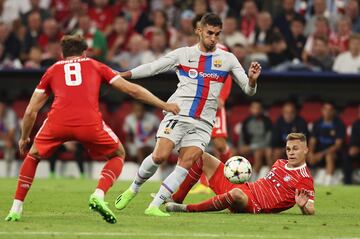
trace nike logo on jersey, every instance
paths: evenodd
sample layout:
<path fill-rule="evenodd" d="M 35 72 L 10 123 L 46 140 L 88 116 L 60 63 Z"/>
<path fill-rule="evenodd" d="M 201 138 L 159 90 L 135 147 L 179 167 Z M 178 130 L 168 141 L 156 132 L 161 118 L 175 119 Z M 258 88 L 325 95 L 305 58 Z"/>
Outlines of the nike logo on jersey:
<path fill-rule="evenodd" d="M 189 63 L 193 63 L 198 61 L 197 60 L 188 60 Z"/>

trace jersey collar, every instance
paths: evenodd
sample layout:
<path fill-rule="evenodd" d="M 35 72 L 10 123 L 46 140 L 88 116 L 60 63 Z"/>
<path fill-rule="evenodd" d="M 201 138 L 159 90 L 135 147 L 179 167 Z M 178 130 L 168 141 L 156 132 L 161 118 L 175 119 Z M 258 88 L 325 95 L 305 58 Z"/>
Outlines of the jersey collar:
<path fill-rule="evenodd" d="M 288 166 L 288 162 L 285 166 L 285 169 L 288 170 L 298 170 L 306 167 L 307 166 L 305 162 L 303 165 L 293 168 L 289 167 Z"/>

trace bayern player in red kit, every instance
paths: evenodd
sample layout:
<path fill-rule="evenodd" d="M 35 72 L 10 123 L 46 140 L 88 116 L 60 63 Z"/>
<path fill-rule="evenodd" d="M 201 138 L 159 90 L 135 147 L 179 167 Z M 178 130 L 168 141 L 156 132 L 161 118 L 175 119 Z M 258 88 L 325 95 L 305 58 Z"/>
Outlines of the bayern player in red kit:
<path fill-rule="evenodd" d="M 223 173 L 224 169 L 224 164 L 217 159 L 210 155 L 205 153 L 202 158 L 194 164 L 187 177 L 176 193 L 172 196 L 173 202 L 167 202 L 166 207 L 167 211 L 174 212 L 191 212 L 220 211 L 228 208 L 235 213 L 277 213 L 288 209 L 297 204 L 301 210 L 303 214 L 310 215 L 315 214 L 314 199 L 314 190 L 313 179 L 306 165 L 306 155 L 308 152 L 305 135 L 301 133 L 292 133 L 287 136 L 286 151 L 288 160 L 284 160 L 280 159 L 276 161 L 267 175 L 253 183 L 235 184 L 230 183 L 225 177 Z M 216 194 L 216 196 L 206 201 L 196 204 L 181 204 L 187 193 L 196 182 L 200 176 L 203 171 L 209 181 L 209 185 Z"/>
<path fill-rule="evenodd" d="M 5 221 L 18 221 L 21 217 L 23 202 L 32 184 L 38 163 L 43 158 L 47 158 L 63 143 L 67 141 L 76 140 L 83 144 L 88 150 L 91 156 L 96 157 L 102 156 L 107 159 L 103 169 L 95 192 L 90 196 L 89 205 L 92 210 L 97 211 L 108 223 L 116 223 L 116 218 L 104 200 L 104 196 L 109 189 L 117 179 L 121 172 L 125 155 L 124 149 L 118 138 L 109 127 L 105 124 L 99 111 L 98 99 L 101 83 L 106 83 L 118 90 L 128 94 L 137 99 L 153 105 L 174 114 L 179 113 L 179 108 L 176 104 L 164 102 L 142 87 L 124 80 L 118 73 L 101 63 L 86 57 L 87 44 L 81 36 L 65 36 L 61 42 L 62 51 L 64 60 L 58 61 L 46 71 L 34 92 L 25 112 L 22 125 L 22 134 L 19 143 L 19 150 L 23 155 L 30 140 L 29 136 L 34 124 L 38 112 L 45 103 L 49 97 L 50 93 L 54 93 L 54 102 L 46 119 L 35 137 L 34 142 L 21 167 L 13 205 Z"/>

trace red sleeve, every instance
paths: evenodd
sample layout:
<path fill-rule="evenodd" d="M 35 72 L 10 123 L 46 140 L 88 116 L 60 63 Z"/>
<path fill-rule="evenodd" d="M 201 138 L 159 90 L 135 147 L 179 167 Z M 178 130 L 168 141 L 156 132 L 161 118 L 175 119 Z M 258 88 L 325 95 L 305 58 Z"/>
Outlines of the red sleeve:
<path fill-rule="evenodd" d="M 225 102 L 229 95 L 230 95 L 232 83 L 232 78 L 229 74 L 227 78 L 228 79 L 226 79 L 223 87 L 220 93 L 220 94 L 219 98 Z"/>
<path fill-rule="evenodd" d="M 303 189 L 308 190 L 310 192 L 310 196 L 309 200 L 315 201 L 315 197 L 314 184 L 312 179 L 310 178 L 302 178 L 299 182 L 296 187 L 296 189 L 300 190 Z"/>
<path fill-rule="evenodd" d="M 49 94 L 51 93 L 51 89 L 50 84 L 52 77 L 52 71 L 53 67 L 49 67 L 51 68 L 48 68 L 42 77 L 35 90 L 36 92 Z"/>
<path fill-rule="evenodd" d="M 102 77 L 103 81 L 109 84 L 111 84 L 120 77 L 117 71 L 113 70 L 109 67 L 104 64 L 98 62 L 97 64 L 98 66 L 98 70 L 100 74 Z"/>

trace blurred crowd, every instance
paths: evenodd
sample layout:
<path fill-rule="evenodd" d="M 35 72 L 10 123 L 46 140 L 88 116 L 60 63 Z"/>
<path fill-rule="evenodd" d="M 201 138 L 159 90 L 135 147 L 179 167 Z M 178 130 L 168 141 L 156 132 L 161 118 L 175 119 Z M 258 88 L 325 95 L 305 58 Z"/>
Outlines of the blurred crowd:
<path fill-rule="evenodd" d="M 333 102 L 315 101 L 310 100 L 303 103 L 300 108 L 295 101 L 288 101 L 278 104 L 266 106 L 259 100 L 255 99 L 248 104 L 231 106 L 228 110 L 228 139 L 234 155 L 241 155 L 246 157 L 251 161 L 253 168 L 252 180 L 263 177 L 270 167 L 277 159 L 286 157 L 285 152 L 286 136 L 293 132 L 303 132 L 308 138 L 309 151 L 306 163 L 311 167 L 316 184 L 332 185 L 342 183 L 351 184 L 354 180 L 360 184 L 360 104 L 349 105 L 339 110 Z M 155 137 L 160 121 L 163 116 L 161 111 L 145 106 L 138 102 L 130 102 L 126 101 L 112 109 L 107 104 L 101 103 L 100 108 L 105 121 L 112 128 L 126 148 L 127 155 L 125 160 L 138 164 L 152 151 L 155 145 Z M 11 176 L 11 165 L 15 158 L 19 158 L 16 142 L 19 138 L 19 122 L 27 102 L 15 102 L 10 106 L 0 99 L 0 159 L 5 158 L 7 175 Z M 49 159 L 50 167 L 50 176 L 55 177 L 55 164 L 59 158 L 62 162 L 77 161 L 81 177 L 91 176 L 91 160 L 82 146 L 75 142 L 67 142 Z M 167 163 L 161 166 L 161 178 L 166 177 L 170 166 L 176 164 L 177 156 L 175 151 Z M 40 128 L 48 110 L 45 108 L 39 115 L 33 134 Z M 217 155 L 214 145 L 209 145 L 207 151 Z M 64 175 L 64 162 L 60 168 L 60 175 Z M 84 168 L 84 163 L 89 166 Z M 95 160 L 105 160 L 101 158 Z"/>
<path fill-rule="evenodd" d="M 194 17 L 211 11 L 219 15 L 223 21 L 223 32 L 221 40 L 236 56 L 246 69 L 250 61 L 255 60 L 260 61 L 265 69 L 276 71 L 333 71 L 345 73 L 360 73 L 360 21 L 358 0 L 276 0 L 272 1 L 258 0 L 232 1 L 228 0 L 0 0 L 0 69 L 38 69 L 48 67 L 60 58 L 60 48 L 59 41 L 64 34 L 82 34 L 89 44 L 88 56 L 95 58 L 116 68 L 125 70 L 155 60 L 175 48 L 194 45 L 198 37 L 194 34 L 192 22 Z"/>

